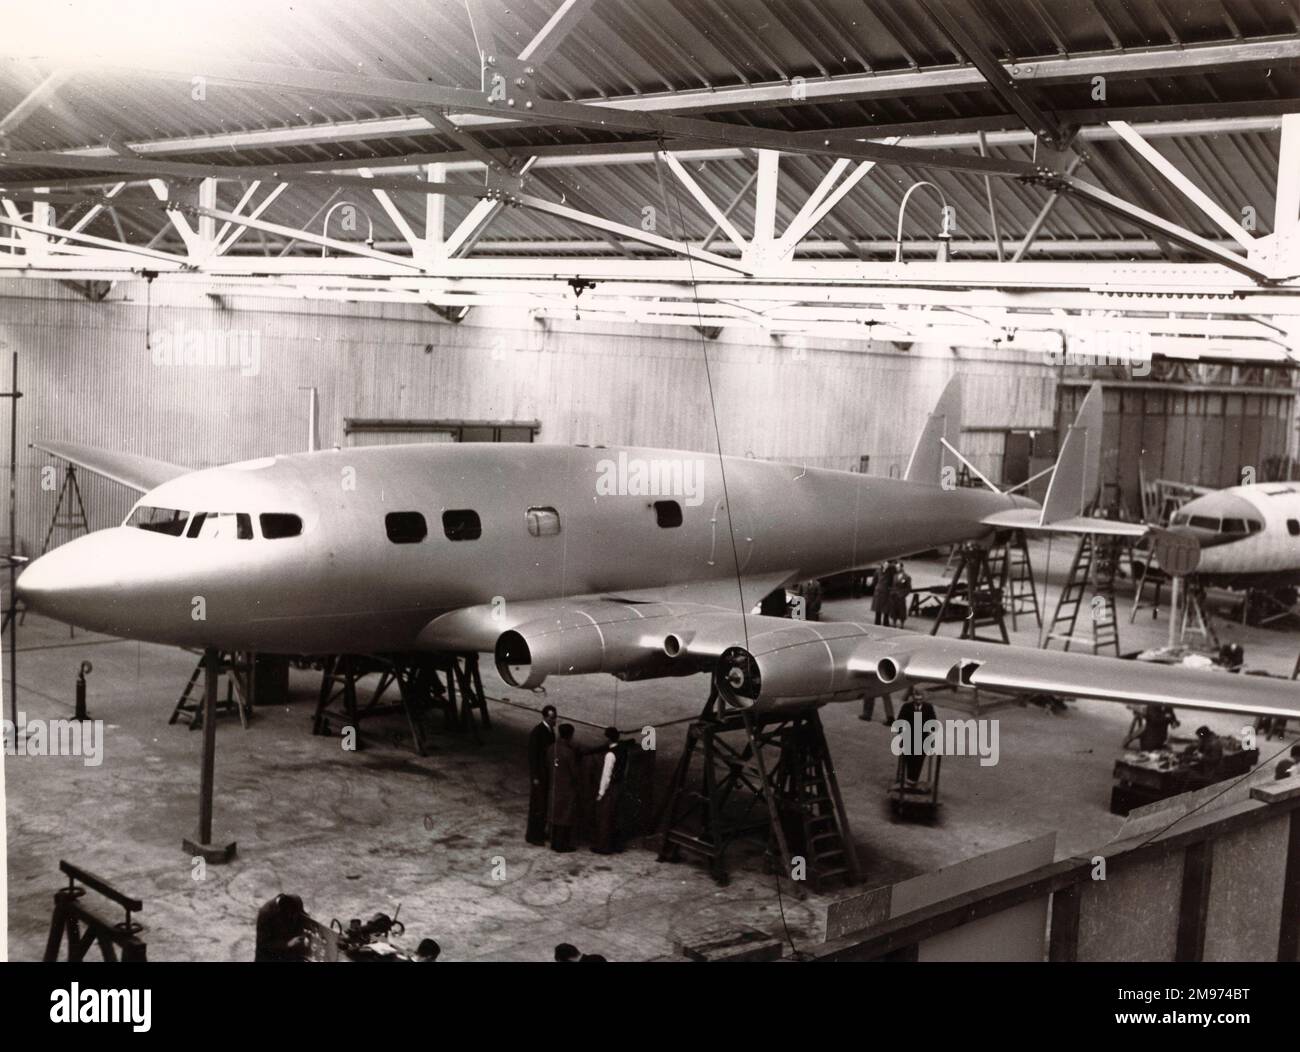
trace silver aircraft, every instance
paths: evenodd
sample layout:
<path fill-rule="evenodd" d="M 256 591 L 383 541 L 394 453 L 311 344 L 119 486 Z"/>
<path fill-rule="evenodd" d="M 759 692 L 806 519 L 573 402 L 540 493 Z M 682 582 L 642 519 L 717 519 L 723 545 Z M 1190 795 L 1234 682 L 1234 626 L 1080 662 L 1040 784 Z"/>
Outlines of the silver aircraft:
<path fill-rule="evenodd" d="M 1022 496 L 955 486 L 961 393 L 954 379 L 927 420 L 901 480 L 676 450 L 477 444 L 402 445 L 288 454 L 196 471 L 153 460 L 57 443 L 37 443 L 39 448 L 144 493 L 123 524 L 69 542 L 36 560 L 18 579 L 19 597 L 31 610 L 99 632 L 165 644 L 287 654 L 489 652 L 507 683 L 530 689 L 552 675 L 607 673 L 626 679 L 707 673 L 727 703 L 763 711 L 856 699 L 927 683 L 1284 716 L 1300 716 L 1300 690 L 1294 683 L 930 636 L 853 622 L 803 622 L 754 614 L 756 603 L 777 588 L 951 543 L 989 540 L 998 527 L 1110 533 L 1130 527 L 1081 515 L 1098 489 L 1102 399 L 1094 388 L 1069 431 L 1042 507 Z"/>

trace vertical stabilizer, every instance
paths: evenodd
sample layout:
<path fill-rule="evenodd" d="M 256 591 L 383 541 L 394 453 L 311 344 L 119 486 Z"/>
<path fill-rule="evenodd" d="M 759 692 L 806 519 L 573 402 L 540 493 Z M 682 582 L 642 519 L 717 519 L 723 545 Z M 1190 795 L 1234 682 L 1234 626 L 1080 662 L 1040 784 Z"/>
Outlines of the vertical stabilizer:
<path fill-rule="evenodd" d="M 946 465 L 956 470 L 959 459 L 941 443 L 943 439 L 956 448 L 960 440 L 962 400 L 960 376 L 952 376 L 925 423 L 915 445 L 904 475 L 907 481 L 927 483 L 938 486 L 943 484 L 943 472 Z"/>
<path fill-rule="evenodd" d="M 308 424 L 307 437 L 307 452 L 316 452 L 320 449 L 318 392 L 315 386 L 304 388 L 299 388 L 309 390 Z"/>
<path fill-rule="evenodd" d="M 1074 422 L 1067 431 L 1043 506 L 1040 522 L 1043 526 L 1082 515 L 1095 499 L 1100 485 L 1103 416 L 1103 395 L 1100 383 L 1093 383 L 1081 406 Z"/>

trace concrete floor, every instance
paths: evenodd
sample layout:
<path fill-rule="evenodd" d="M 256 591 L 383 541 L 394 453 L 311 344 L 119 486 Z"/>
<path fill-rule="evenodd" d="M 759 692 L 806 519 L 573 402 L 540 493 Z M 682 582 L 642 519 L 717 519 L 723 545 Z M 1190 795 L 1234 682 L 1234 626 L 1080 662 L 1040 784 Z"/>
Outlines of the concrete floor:
<path fill-rule="evenodd" d="M 492 705 L 493 728 L 480 747 L 464 736 L 442 736 L 425 759 L 387 741 L 355 754 L 309 731 L 319 677 L 295 671 L 290 705 L 259 709 L 248 731 L 230 717 L 218 722 L 216 826 L 238 841 L 238 858 L 198 879 L 179 842 L 195 828 L 200 734 L 165 723 L 195 659 L 177 650 L 96 637 L 31 616 L 19 632 L 18 706 L 31 719 L 70 716 L 76 668 L 92 660 L 90 714 L 106 721 L 104 763 L 88 768 L 77 758 L 6 757 L 10 960 L 36 959 L 42 953 L 60 859 L 72 860 L 144 900 L 149 954 L 155 960 L 251 960 L 256 909 L 277 891 L 295 891 L 318 919 L 364 917 L 400 906 L 410 948 L 425 935 L 439 939 L 445 960 L 547 960 L 560 940 L 620 961 L 671 958 L 708 931 L 750 927 L 783 936 L 782 914 L 796 944 L 823 938 L 828 897 L 778 898 L 774 877 L 763 873 L 759 844 L 733 854 L 731 885 L 721 889 L 695 864 L 660 865 L 651 846 L 634 846 L 618 856 L 558 855 L 523 842 L 527 789 L 525 741 L 543 699 L 505 687 L 485 664 L 486 693 L 513 703 Z M 1112 765 L 1131 718 L 1125 706 L 1084 702 L 1057 716 L 1033 705 L 1000 708 L 1001 763 L 982 768 L 975 757 L 945 759 L 941 821 L 932 826 L 890 823 L 883 799 L 895 769 L 885 725 L 860 721 L 856 704 L 822 710 L 869 886 L 889 883 L 1048 832 L 1058 833 L 1058 858 L 1102 845 L 1123 821 L 1108 812 Z M 623 685 L 607 676 L 549 680 L 547 697 L 590 743 L 607 723 L 628 730 L 692 716 L 703 702 L 704 677 Z M 1220 626 L 1225 637 L 1243 643 L 1249 666 L 1289 676 L 1300 642 L 1294 630 Z M 1126 652 L 1164 641 L 1166 616 L 1129 626 L 1124 603 L 1120 639 Z M 666 778 L 679 754 L 686 728 L 678 723 L 659 732 L 656 775 Z M 823 618 L 869 618 L 869 601 L 828 600 Z M 1223 733 L 1239 730 L 1241 718 L 1184 715 L 1183 734 L 1204 721 Z M 910 562 L 916 586 L 938 582 L 942 563 Z M 1069 560 L 1060 542 L 1053 552 L 1051 599 Z M 1035 631 L 1022 619 L 1017 641 L 1032 644 Z M 1045 549 L 1036 544 L 1033 563 L 1041 575 Z"/>

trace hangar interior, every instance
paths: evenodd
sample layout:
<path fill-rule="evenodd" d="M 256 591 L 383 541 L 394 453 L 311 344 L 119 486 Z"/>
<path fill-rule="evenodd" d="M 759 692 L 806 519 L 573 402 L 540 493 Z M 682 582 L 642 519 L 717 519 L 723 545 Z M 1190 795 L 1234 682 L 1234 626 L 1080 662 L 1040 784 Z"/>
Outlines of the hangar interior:
<path fill-rule="evenodd" d="M 1273 787 L 1273 761 L 1294 743 L 1294 725 L 1260 737 L 1256 767 L 1207 810 L 1213 790 L 1161 818 L 1112 813 L 1114 769 L 1142 706 L 1036 698 L 934 696 L 942 711 L 1000 722 L 1004 763 L 949 758 L 937 821 L 898 821 L 889 727 L 852 704 L 822 708 L 855 880 L 811 890 L 774 870 L 765 825 L 728 854 L 726 883 L 701 864 L 659 862 L 674 775 L 710 686 L 701 678 L 553 677 L 531 692 L 482 661 L 486 715 L 467 711 L 422 741 L 397 714 L 367 720 L 356 752 L 319 731 L 320 660 L 278 667 L 246 707 L 252 673 L 220 666 L 236 701 L 168 723 L 203 651 L 67 625 L 14 601 L 16 576 L 45 553 L 127 519 L 142 492 L 41 446 L 67 443 L 201 470 L 281 454 L 406 444 L 504 443 L 681 450 L 903 481 L 925 423 L 953 377 L 961 378 L 958 484 L 1043 497 L 1091 390 L 1101 384 L 1100 485 L 1088 507 L 1117 520 L 1168 527 L 1180 504 L 1239 484 L 1288 483 L 1299 473 L 1295 360 L 1300 319 L 1300 8 L 1292 1 L 963 0 L 513 0 L 324 0 L 193 9 L 132 2 L 55 27 L 32 4 L 0 45 L 0 362 L 12 431 L 5 628 L 7 745 L 18 719 L 68 720 L 80 688 L 106 733 L 102 766 L 69 756 L 5 755 L 9 958 L 40 958 L 62 858 L 140 898 L 151 959 L 253 959 L 259 906 L 293 893 L 320 922 L 401 908 L 410 933 L 438 939 L 445 960 L 548 960 L 558 942 L 615 960 L 820 955 L 829 958 L 1294 959 L 1300 950 L 1300 787 Z M 1030 591 L 994 579 L 1004 640 L 1044 651 L 1073 588 L 1107 601 L 1120 652 L 1244 650 L 1248 670 L 1286 679 L 1300 667 L 1291 561 L 1146 581 L 1152 549 L 1105 584 L 1077 576 L 1076 534 L 1025 537 Z M 524 843 L 528 737 L 549 702 L 596 756 L 603 727 L 659 739 L 631 768 L 643 795 L 618 855 L 561 854 Z M 1119 934 L 1096 921 L 1097 889 L 1062 885 L 1052 906 L 1030 895 L 996 927 L 908 928 L 908 911 L 1107 846 L 1132 863 L 1107 910 L 1169 885 L 1170 914 Z M 944 620 L 962 585 L 961 545 L 899 541 L 914 588 L 910 628 L 965 639 L 983 614 L 974 562 L 964 627 Z M 1198 935 L 1180 855 L 1129 851 L 1166 821 L 1217 861 Z M 821 621 L 872 619 L 874 564 L 817 586 Z M 198 867 L 180 844 L 200 809 L 239 842 L 234 858 Z M 1187 711 L 1181 722 L 1237 741 L 1248 717 Z M 1240 887 L 1260 871 L 1273 914 L 1243 922 Z M 1241 513 L 1207 512 L 1201 565 Z M 801 619 L 812 594 L 792 580 L 789 600 Z M 736 536 L 729 501 L 711 505 Z"/>

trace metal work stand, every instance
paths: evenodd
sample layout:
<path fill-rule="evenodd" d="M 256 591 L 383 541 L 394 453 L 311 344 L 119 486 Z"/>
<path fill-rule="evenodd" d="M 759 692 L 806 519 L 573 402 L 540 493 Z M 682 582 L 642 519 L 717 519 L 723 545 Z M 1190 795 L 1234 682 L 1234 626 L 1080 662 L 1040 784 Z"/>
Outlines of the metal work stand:
<path fill-rule="evenodd" d="M 334 722 L 357 729 L 356 747 L 362 748 L 361 728 L 363 719 L 402 712 L 406 719 L 412 745 L 419 756 L 427 756 L 432 738 L 432 713 L 442 711 L 444 731 L 468 731 L 478 744 L 480 724 L 485 731 L 491 726 L 478 665 L 478 654 L 435 654 L 382 658 L 352 655 L 333 655 L 325 659 L 319 698 L 313 721 L 313 734 L 331 735 Z M 358 682 L 374 674 L 379 679 L 365 705 L 358 704 Z M 391 688 L 397 687 L 398 701 L 385 700 Z"/>
<path fill-rule="evenodd" d="M 833 880 L 855 884 L 862 878 L 845 810 L 819 715 L 815 708 L 764 718 L 743 710 L 726 710 L 715 689 L 700 716 L 689 725 L 687 739 L 672 782 L 658 860 L 677 862 L 684 852 L 706 859 L 713 879 L 725 886 L 729 880 L 724 854 L 734 840 L 767 829 L 770 854 L 779 873 L 789 879 L 796 859 L 802 857 L 808 882 L 819 893 Z M 701 762 L 700 781 L 692 785 L 691 772 L 697 752 Z M 793 881 L 796 894 L 804 896 L 803 882 Z"/>
<path fill-rule="evenodd" d="M 217 702 L 216 715 L 238 715 L 242 728 L 247 729 L 255 696 L 255 658 L 252 653 L 218 652 L 205 652 L 198 662 L 169 719 L 168 724 L 186 723 L 192 731 L 202 728 L 204 720 L 204 707 L 201 700 L 189 701 L 194 687 L 206 669 L 209 653 L 216 653 L 218 674 L 227 677 L 225 698 Z"/>
<path fill-rule="evenodd" d="M 975 543 L 969 542 L 961 544 L 952 580 L 929 633 L 936 636 L 950 608 L 964 585 L 969 606 L 968 616 L 963 620 L 961 638 L 1010 644 L 1004 618 L 1003 595 L 1003 579 L 1006 573 L 1006 553 L 1004 545 L 996 573 L 991 563 L 989 550 Z M 989 626 L 996 627 L 1001 637 L 997 639 L 978 636 L 978 629 Z"/>
<path fill-rule="evenodd" d="M 220 651 L 210 648 L 205 651 L 203 665 L 205 685 L 202 718 L 202 750 L 199 824 L 195 838 L 184 838 L 182 845 L 184 850 L 192 856 L 199 856 L 212 863 L 226 863 L 236 855 L 236 842 L 230 841 L 219 844 L 214 841 L 212 829 L 216 732 L 216 713 L 220 660 Z"/>
<path fill-rule="evenodd" d="M 68 963 L 82 962 L 91 946 L 97 944 L 105 962 L 142 962 L 146 960 L 146 943 L 137 937 L 144 927 L 132 919 L 132 913 L 140 913 L 144 907 L 140 900 L 124 895 L 99 877 L 61 860 L 58 868 L 69 878 L 68 886 L 55 893 L 55 903 L 43 961 L 47 963 L 58 962 L 60 949 L 66 939 Z M 81 904 L 88 888 L 124 907 L 125 919 L 115 924 L 108 923 Z"/>
<path fill-rule="evenodd" d="M 69 463 L 65 465 L 63 481 L 58 494 L 54 511 L 39 553 L 44 555 L 48 550 L 55 530 L 59 529 L 89 533 L 88 518 L 77 479 L 75 466 Z M 68 503 L 67 516 L 60 519 L 65 499 Z"/>
<path fill-rule="evenodd" d="M 894 783 L 888 793 L 892 817 L 906 820 L 917 818 L 932 822 L 937 816 L 940 772 L 942 755 L 930 755 L 925 757 L 920 776 L 914 782 L 906 777 L 907 756 L 899 756 Z"/>

